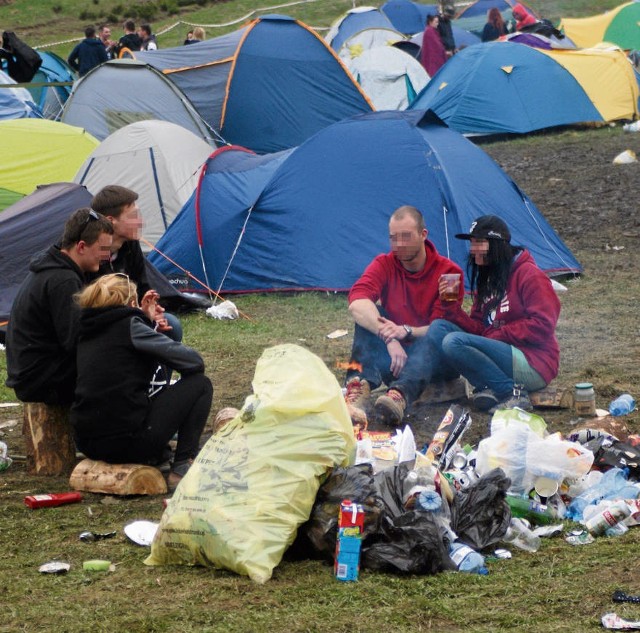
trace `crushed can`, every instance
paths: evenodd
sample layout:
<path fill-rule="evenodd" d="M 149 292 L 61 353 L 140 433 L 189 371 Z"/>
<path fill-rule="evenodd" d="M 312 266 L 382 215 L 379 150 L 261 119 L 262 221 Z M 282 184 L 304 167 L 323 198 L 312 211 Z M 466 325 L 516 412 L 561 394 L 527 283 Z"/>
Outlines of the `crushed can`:
<path fill-rule="evenodd" d="M 357 581 L 359 576 L 360 557 L 361 547 L 364 531 L 364 521 L 365 515 L 363 506 L 344 499 L 340 505 L 338 521 L 338 532 L 334 568 L 335 577 L 342 582 Z"/>

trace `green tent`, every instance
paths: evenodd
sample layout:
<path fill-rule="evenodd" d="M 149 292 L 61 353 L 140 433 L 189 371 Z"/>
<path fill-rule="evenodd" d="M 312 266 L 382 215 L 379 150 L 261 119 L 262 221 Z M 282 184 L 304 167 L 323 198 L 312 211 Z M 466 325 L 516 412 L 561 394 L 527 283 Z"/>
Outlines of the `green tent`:
<path fill-rule="evenodd" d="M 42 119 L 12 119 L 0 121 L 0 147 L 4 148 L 0 160 L 0 211 L 4 209 L 31 192 L 39 185 L 57 182 L 73 181 L 75 174 L 91 152 L 98 146 L 99 141 L 82 129 L 59 122 Z"/>
<path fill-rule="evenodd" d="M 640 2 L 630 2 L 619 6 L 603 14 L 585 18 L 563 18 L 560 24 L 560 28 L 578 47 L 585 48 L 591 47 L 601 42 L 606 42 L 614 44 L 624 49 L 640 49 Z"/>

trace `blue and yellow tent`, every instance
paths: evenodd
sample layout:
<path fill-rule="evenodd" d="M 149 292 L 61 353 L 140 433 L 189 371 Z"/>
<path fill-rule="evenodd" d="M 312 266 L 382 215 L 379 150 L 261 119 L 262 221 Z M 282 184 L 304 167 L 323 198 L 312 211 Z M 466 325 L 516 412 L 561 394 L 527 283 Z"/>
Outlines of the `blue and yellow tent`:
<path fill-rule="evenodd" d="M 563 18 L 559 28 L 579 47 L 591 47 L 603 42 L 612 43 L 624 49 L 640 49 L 640 2 L 635 1 L 623 4 L 603 14 L 584 18 Z"/>
<path fill-rule="evenodd" d="M 463 49 L 443 66 L 411 105 L 410 109 L 431 109 L 448 125 L 459 132 L 471 134 L 525 133 L 540 129 L 586 122 L 603 122 L 638 118 L 638 84 L 632 66 L 620 49 L 544 50 L 509 42 L 492 42 Z"/>

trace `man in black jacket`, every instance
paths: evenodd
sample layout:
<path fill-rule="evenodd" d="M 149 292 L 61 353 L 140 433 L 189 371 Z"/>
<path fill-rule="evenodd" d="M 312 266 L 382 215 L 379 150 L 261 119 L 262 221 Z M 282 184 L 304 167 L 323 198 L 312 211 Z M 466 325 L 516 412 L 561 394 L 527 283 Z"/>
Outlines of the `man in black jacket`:
<path fill-rule="evenodd" d="M 109 257 L 113 228 L 108 220 L 91 209 L 84 208 L 76 211 L 66 222 L 61 243 L 36 256 L 30 265 L 30 272 L 20 288 L 12 307 L 7 331 L 6 350 L 8 378 L 5 385 L 14 389 L 18 398 L 26 402 L 42 402 L 52 405 L 69 405 L 73 400 L 76 376 L 76 350 L 80 312 L 72 297 L 86 285 L 85 273 L 97 271 L 102 260 Z"/>

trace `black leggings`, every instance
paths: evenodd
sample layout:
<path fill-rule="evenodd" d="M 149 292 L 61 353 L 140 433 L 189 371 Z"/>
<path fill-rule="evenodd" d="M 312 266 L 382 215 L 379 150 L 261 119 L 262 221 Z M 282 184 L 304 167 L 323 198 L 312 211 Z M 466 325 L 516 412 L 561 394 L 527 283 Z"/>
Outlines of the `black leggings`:
<path fill-rule="evenodd" d="M 198 373 L 184 376 L 173 385 L 166 387 L 150 401 L 150 406 L 143 428 L 131 437 L 113 439 L 101 439 L 82 447 L 85 454 L 93 459 L 99 459 L 112 463 L 153 463 L 160 459 L 168 442 L 177 431 L 178 439 L 174 460 L 178 462 L 195 458 L 199 449 L 199 441 L 210 411 L 214 389 L 210 381 L 204 374 Z"/>

